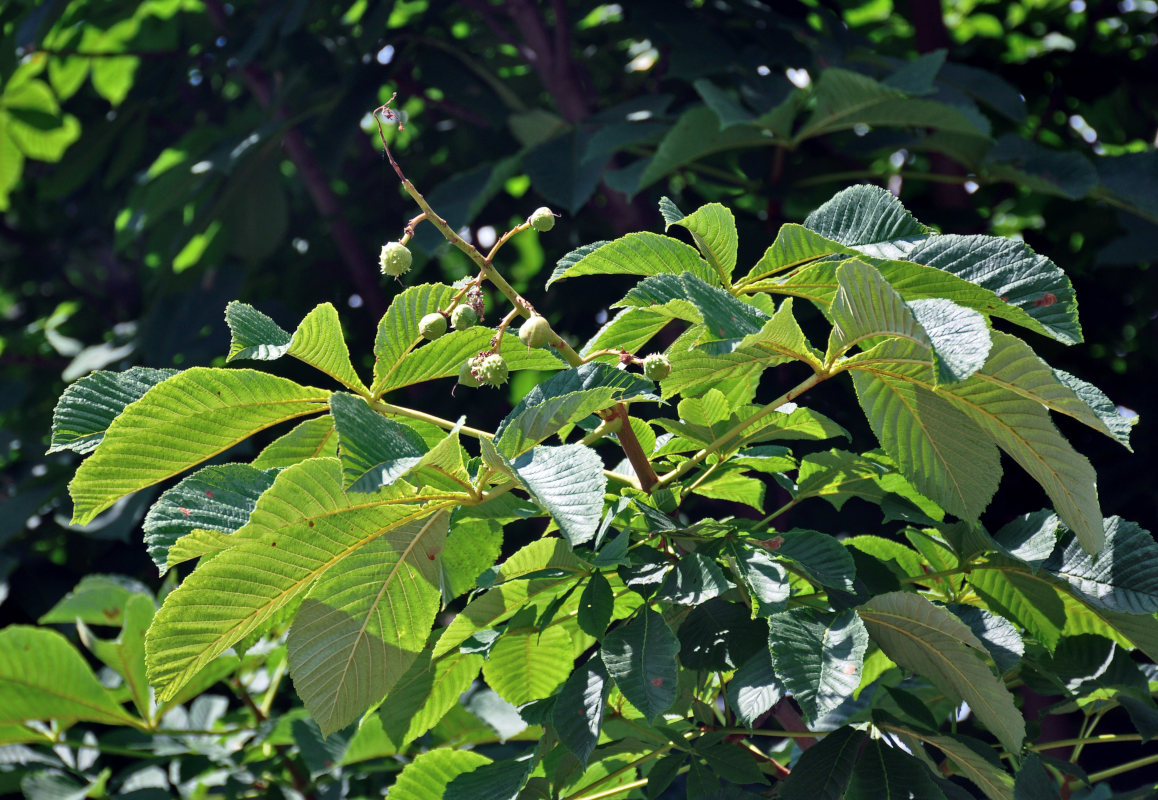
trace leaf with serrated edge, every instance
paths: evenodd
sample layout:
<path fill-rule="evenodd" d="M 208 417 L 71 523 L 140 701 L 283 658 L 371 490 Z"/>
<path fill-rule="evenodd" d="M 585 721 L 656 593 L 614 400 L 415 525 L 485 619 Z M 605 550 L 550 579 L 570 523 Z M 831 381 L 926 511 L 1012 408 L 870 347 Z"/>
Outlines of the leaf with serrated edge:
<path fill-rule="evenodd" d="M 226 649 L 261 627 L 281 610 L 303 597 L 318 578 L 361 548 L 367 542 L 403 526 L 429 517 L 439 508 L 420 504 L 409 487 L 392 487 L 369 495 L 348 495 L 343 488 L 340 462 L 336 459 L 314 459 L 285 469 L 260 499 L 247 525 L 232 535 L 237 543 L 194 571 L 166 600 L 149 632 L 146 645 L 149 674 L 163 701 L 175 695 L 198 671 Z M 230 605 L 221 605 L 221 596 L 230 597 Z"/>
<path fill-rule="evenodd" d="M 449 522 L 449 511 L 438 511 L 429 517 L 400 525 L 368 541 L 342 558 L 341 568 L 326 573 L 313 584 L 294 618 L 287 641 L 289 663 L 296 690 L 325 736 L 346 726 L 382 699 L 413 662 L 425 644 L 440 604 L 439 577 L 435 561 L 444 544 Z"/>
<path fill-rule="evenodd" d="M 635 232 L 597 247 L 576 260 L 561 260 L 547 282 L 546 287 L 561 279 L 587 275 L 625 274 L 644 276 L 691 273 L 708 282 L 719 283 L 718 275 L 700 256 L 695 249 L 674 238 L 648 232 Z"/>
<path fill-rule="evenodd" d="M 1096 488 L 1096 475 L 1087 460 L 1073 449 L 1052 424 L 1045 406 L 1038 398 L 1042 393 L 1028 394 L 1025 385 L 1016 393 L 1012 387 L 1018 383 L 1016 368 L 1023 343 L 1011 336 L 994 332 L 992 349 L 987 365 L 965 381 L 934 387 L 929 370 L 932 364 L 928 349 L 906 342 L 886 342 L 845 362 L 847 367 L 864 370 L 881 377 L 908 382 L 930 391 L 964 411 L 998 446 L 1015 460 L 1045 489 L 1059 514 L 1091 553 L 1100 550 L 1104 540 Z"/>
<path fill-rule="evenodd" d="M 337 457 L 337 438 L 332 415 L 324 415 L 300 423 L 288 432 L 266 446 L 250 464 L 254 467 L 260 469 L 284 468 L 309 458 L 326 457 Z"/>
<path fill-rule="evenodd" d="M 428 448 L 420 435 L 405 424 L 389 419 L 373 410 L 363 398 L 336 391 L 330 398 L 330 405 L 339 442 L 339 454 L 343 467 L 343 481 L 347 490 L 358 492 L 374 491 L 395 481 L 418 463 Z"/>
<path fill-rule="evenodd" d="M 830 239 L 871 256 L 890 258 L 901 256 L 929 234 L 929 229 L 917 221 L 891 193 L 879 186 L 859 185 L 843 190 L 809 214 L 804 223 L 806 227 Z M 825 76 L 835 71 L 826 69 Z"/>
<path fill-rule="evenodd" d="M 90 452 L 99 444 L 112 421 L 131 403 L 141 398 L 150 388 L 178 373 L 173 369 L 154 369 L 142 367 L 134 367 L 123 372 L 97 371 L 69 385 L 65 390 L 54 408 L 49 453 L 70 450 L 83 454 Z"/>
<path fill-rule="evenodd" d="M 580 351 L 580 355 L 585 357 L 590 353 L 600 350 L 626 350 L 632 353 L 636 352 L 671 321 L 667 316 L 652 313 L 640 308 L 623 309 L 601 327 L 587 342 Z M 604 358 L 618 358 L 614 355 L 608 355 Z"/>
<path fill-rule="evenodd" d="M 726 286 L 730 285 L 732 273 L 736 265 L 738 245 L 738 237 L 734 216 L 728 208 L 718 203 L 709 203 L 678 220 L 667 223 L 669 228 L 673 225 L 682 226 L 690 232 L 704 258 L 718 274 L 720 283 Z"/>
<path fill-rule="evenodd" d="M 678 695 L 676 658 L 680 644 L 661 615 L 646 607 L 639 615 L 608 633 L 601 648 L 601 657 L 607 670 L 626 699 L 649 720 L 653 720 L 672 705 Z"/>
<path fill-rule="evenodd" d="M 150 509 L 143 522 L 144 538 L 150 556 L 163 574 L 174 562 L 170 562 L 170 548 L 183 536 L 197 530 L 206 530 L 229 534 L 245 525 L 260 495 L 272 485 L 276 473 L 272 470 L 261 470 L 245 464 L 227 464 L 206 467 L 186 477 L 176 486 L 162 494 Z"/>
<path fill-rule="evenodd" d="M 419 754 L 401 770 L 390 791 L 391 800 L 429 800 L 442 797 L 448 784 L 456 777 L 492 762 L 489 758 L 472 750 L 439 748 Z"/>
<path fill-rule="evenodd" d="M 868 737 L 865 733 L 846 726 L 827 735 L 814 746 L 804 751 L 800 759 L 782 785 L 781 796 L 786 800 L 839 800 L 843 798 L 861 748 Z"/>
<path fill-rule="evenodd" d="M 593 658 L 572 673 L 561 689 L 552 712 L 552 720 L 562 743 L 585 765 L 597 743 L 602 725 L 605 704 L 610 688 L 609 676 L 601 661 L 597 658 Z"/>
<path fill-rule="evenodd" d="M 818 259 L 840 254 L 854 254 L 858 252 L 829 239 L 799 224 L 789 223 L 781 227 L 774 242 L 739 285 L 745 285 L 757 282 L 785 270 L 797 268 Z"/>
<path fill-rule="evenodd" d="M 1104 519 L 1105 548 L 1094 557 L 1072 540 L 1043 564 L 1044 569 L 1068 585 L 1070 591 L 1092 608 L 1142 615 L 1158 612 L 1158 547 L 1150 533 L 1135 523 L 1114 516 Z"/>
<path fill-rule="evenodd" d="M 571 673 L 573 654 L 572 638 L 562 626 L 551 626 L 540 631 L 527 627 L 505 631 L 494 644 L 483 667 L 483 673 L 488 685 L 509 702 L 516 706 L 552 695 L 564 682 Z"/>
<path fill-rule="evenodd" d="M 652 382 L 631 373 L 600 363 L 588 363 L 556 374 L 531 389 L 503 420 L 495 432 L 495 445 L 501 453 L 510 459 L 551 436 L 564 426 L 617 403 L 635 399 L 654 399 Z"/>
<path fill-rule="evenodd" d="M 550 514 L 570 544 L 574 546 L 590 540 L 594 535 L 601 518 L 607 479 L 603 472 L 603 462 L 593 449 L 581 444 L 571 444 L 552 447 L 536 446 L 509 462 L 519 481 L 530 496 Z"/>
<path fill-rule="evenodd" d="M 374 352 L 375 357 L 374 378 L 371 391 L 375 398 L 380 397 L 392 375 L 408 354 L 423 341 L 419 328 L 420 320 L 426 315 L 445 308 L 456 293 L 452 287 L 441 284 L 424 284 L 408 288 L 394 298 L 378 325 L 375 339 Z"/>
<path fill-rule="evenodd" d="M 873 639 L 894 662 L 921 675 L 951 697 L 960 697 L 1008 750 L 1018 751 L 1025 737 L 1025 722 L 1009 691 L 984 660 L 988 652 L 965 624 L 945 609 L 937 607 L 920 595 L 902 592 L 895 592 L 875 597 L 859 609 L 859 614 Z"/>
<path fill-rule="evenodd" d="M 226 320 L 231 330 L 232 340 L 227 362 L 241 359 L 274 360 L 284 355 L 290 355 L 330 376 L 347 388 L 364 394 L 367 390 L 352 365 L 337 310 L 331 303 L 320 304 L 309 312 L 291 336 L 269 317 L 246 304 L 234 300 L 226 307 Z"/>
<path fill-rule="evenodd" d="M 84 659 L 71 643 L 56 631 L 28 626 L 14 625 L 0 631 L 0 724 L 18 724 L 30 720 L 87 721 L 123 726 L 132 725 L 132 717 L 122 709 L 109 691 L 102 686 Z"/>
<path fill-rule="evenodd" d="M 806 718 L 815 720 L 835 708 L 852 695 L 859 685 L 864 656 L 868 643 L 868 635 L 860 619 L 851 610 L 835 614 L 822 614 L 806 607 L 769 615 L 769 645 L 776 676 L 799 703 Z"/>
<path fill-rule="evenodd" d="M 328 392 L 264 373 L 243 369 L 219 369 L 195 367 L 159 383 L 116 417 L 94 454 L 82 463 L 69 487 L 74 501 L 73 524 L 85 524 L 124 495 L 165 480 L 225 450 L 257 432 L 284 421 L 323 410 Z"/>
<path fill-rule="evenodd" d="M 1014 800 L 1014 778 L 1001 768 L 964 743 L 963 737 L 936 735 L 904 728 L 891 724 L 880 724 L 883 729 L 898 736 L 913 752 L 921 747 L 921 743 L 926 743 L 941 750 L 952 762 L 960 774 L 972 781 L 991 800 Z"/>

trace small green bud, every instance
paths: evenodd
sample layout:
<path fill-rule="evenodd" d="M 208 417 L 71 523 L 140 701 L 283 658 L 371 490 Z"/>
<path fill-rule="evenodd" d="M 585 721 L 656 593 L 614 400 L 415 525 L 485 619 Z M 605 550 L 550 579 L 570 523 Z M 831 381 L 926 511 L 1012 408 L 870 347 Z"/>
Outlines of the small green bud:
<path fill-rule="evenodd" d="M 457 305 L 451 313 L 451 323 L 455 330 L 465 330 L 470 328 L 477 324 L 479 317 L 475 309 L 470 305 Z"/>
<path fill-rule="evenodd" d="M 548 207 L 540 207 L 533 212 L 529 219 L 531 226 L 536 230 L 542 232 L 546 232 L 551 230 L 555 226 L 556 218 L 553 212 Z"/>
<path fill-rule="evenodd" d="M 462 364 L 459 373 L 457 383 L 472 388 L 476 388 L 481 384 L 475 378 L 472 373 L 472 360 L 468 360 Z"/>
<path fill-rule="evenodd" d="M 551 330 L 549 322 L 542 316 L 535 314 L 520 327 L 518 336 L 527 347 L 538 348 L 546 346 L 548 341 Z"/>
<path fill-rule="evenodd" d="M 446 333 L 448 325 L 447 317 L 440 312 L 434 312 L 424 316 L 420 321 L 419 328 L 420 334 L 425 338 L 432 341 L 439 338 Z"/>
<path fill-rule="evenodd" d="M 409 271 L 412 263 L 412 255 L 406 246 L 398 242 L 390 242 L 382 246 L 379 259 L 381 272 L 385 275 L 397 277 Z"/>
<path fill-rule="evenodd" d="M 504 358 L 498 354 L 476 357 L 472 362 L 472 376 L 481 383 L 496 387 L 503 385 L 508 380 L 509 368 Z"/>
<path fill-rule="evenodd" d="M 660 381 L 669 376 L 672 369 L 669 359 L 664 355 L 660 353 L 654 353 L 647 356 L 643 359 L 643 372 L 645 377 L 653 381 Z"/>

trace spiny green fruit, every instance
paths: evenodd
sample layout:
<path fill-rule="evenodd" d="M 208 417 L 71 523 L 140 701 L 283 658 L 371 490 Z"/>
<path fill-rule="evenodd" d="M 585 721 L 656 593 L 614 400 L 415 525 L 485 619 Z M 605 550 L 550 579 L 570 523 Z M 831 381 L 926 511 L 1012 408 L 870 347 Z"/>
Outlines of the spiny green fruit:
<path fill-rule="evenodd" d="M 379 259 L 381 272 L 385 275 L 397 277 L 409 271 L 412 263 L 412 255 L 406 246 L 398 242 L 390 242 L 382 246 Z"/>
<path fill-rule="evenodd" d="M 476 388 L 481 384 L 475 378 L 472 373 L 472 360 L 468 360 L 462 364 L 458 376 L 457 383 L 472 388 Z"/>
<path fill-rule="evenodd" d="M 529 219 L 531 226 L 536 230 L 542 232 L 550 231 L 555 225 L 556 219 L 552 211 L 546 207 L 540 207 L 533 212 Z"/>
<path fill-rule="evenodd" d="M 669 376 L 672 368 L 669 359 L 664 355 L 660 353 L 654 353 L 647 356 L 643 359 L 643 372 L 646 378 L 653 381 L 660 381 Z"/>
<path fill-rule="evenodd" d="M 535 314 L 519 328 L 519 338 L 527 347 L 538 348 L 546 346 L 551 330 L 549 322 L 542 315 Z"/>
<path fill-rule="evenodd" d="M 469 329 L 478 323 L 478 314 L 471 305 L 457 305 L 451 313 L 451 324 L 457 330 L 462 330 Z"/>
<path fill-rule="evenodd" d="M 446 333 L 448 326 L 447 316 L 440 312 L 434 312 L 424 316 L 420 321 L 419 328 L 420 334 L 425 338 L 432 341 L 439 338 Z"/>
<path fill-rule="evenodd" d="M 476 357 L 472 363 L 472 375 L 479 382 L 495 387 L 501 386 L 508 380 L 509 368 L 504 358 L 497 353 L 489 355 Z"/>

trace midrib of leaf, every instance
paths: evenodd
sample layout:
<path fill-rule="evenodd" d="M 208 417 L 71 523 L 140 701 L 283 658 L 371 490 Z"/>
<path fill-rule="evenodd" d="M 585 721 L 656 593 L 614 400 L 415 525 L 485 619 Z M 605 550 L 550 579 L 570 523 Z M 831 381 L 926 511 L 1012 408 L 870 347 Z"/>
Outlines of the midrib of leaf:
<path fill-rule="evenodd" d="M 423 506 L 410 515 L 391 521 L 387 527 L 363 539 L 358 540 L 326 560 L 300 579 L 291 583 L 287 589 L 277 594 L 258 607 L 256 612 L 238 621 L 223 633 L 215 636 L 201 651 L 158 695 L 161 700 L 171 699 L 197 671 L 207 664 L 230 644 L 237 641 L 263 621 L 285 602 L 285 598 L 295 596 L 331 567 L 368 542 L 393 529 L 422 518 L 434 511 L 436 513 L 457 504 L 457 498 L 435 506 Z M 266 528 L 272 531 L 279 531 L 291 525 L 300 524 L 304 521 L 323 519 L 331 515 L 363 508 L 398 504 L 413 503 L 413 497 L 398 500 L 363 504 L 307 517 L 298 518 L 281 526 Z M 205 653 L 221 648 L 218 652 L 206 659 Z M 240 636 L 235 633 L 242 629 Z"/>
<path fill-rule="evenodd" d="M 91 701 L 73 695 L 63 694 L 61 690 L 52 689 L 48 684 L 37 684 L 13 677 L 0 678 L 0 682 L 25 687 L 31 692 L 45 694 L 57 699 L 86 708 L 107 718 L 108 716 L 119 717 L 123 722 L 144 731 L 147 727 L 118 705 L 115 712 L 106 707 L 95 704 Z M 115 700 L 110 697 L 110 702 L 115 704 Z M 103 690 L 107 692 L 102 685 Z"/>
<path fill-rule="evenodd" d="M 431 528 L 440 518 L 452 504 L 447 504 L 434 512 L 420 529 L 411 539 L 408 545 L 398 553 L 398 557 L 380 586 L 373 602 L 367 610 L 353 644 L 347 648 L 350 654 L 345 663 L 338 684 L 344 684 L 349 668 L 354 662 L 354 655 L 360 643 L 366 636 L 366 630 L 372 614 L 380 606 L 383 597 L 391 586 L 400 568 L 409 561 L 410 556 Z M 363 545 L 377 536 L 358 543 L 358 547 Z"/>
<path fill-rule="evenodd" d="M 959 684 L 971 684 L 965 673 L 958 668 L 955 660 L 947 657 L 939 650 L 929 647 L 923 638 L 899 626 L 887 622 L 885 618 L 891 618 L 899 615 L 894 613 L 871 610 L 861 610 L 861 614 L 868 614 L 875 623 L 901 634 L 916 644 L 920 650 L 940 657 L 940 661 L 958 676 Z M 948 633 L 917 619 L 905 617 L 906 622 L 914 626 L 919 626 L 939 636 L 949 637 L 976 652 L 975 646 Z M 976 693 L 976 701 L 983 703 L 992 719 L 1002 719 L 1001 713 L 987 701 L 980 691 Z M 987 669 L 985 663 L 982 659 L 978 664 Z M 1001 679 L 994 677 L 999 684 Z M 979 651 L 979 656 L 985 651 Z"/>
<path fill-rule="evenodd" d="M 991 775 L 974 769 L 969 764 L 963 764 L 949 751 L 938 745 L 938 741 L 944 741 L 944 737 L 929 735 L 913 729 L 904 728 L 885 722 L 881 722 L 878 727 L 902 736 L 909 736 L 936 748 L 951 758 L 964 772 L 968 778 L 979 786 L 989 797 L 1012 798 L 1012 776 L 1006 784 L 994 783 L 991 779 Z M 1003 775 L 1007 774 L 992 767 L 993 773 Z"/>
<path fill-rule="evenodd" d="M 421 336 L 411 342 L 398 356 L 388 370 L 381 378 L 375 377 L 374 386 L 385 386 L 389 385 L 389 381 L 408 355 L 424 340 Z M 377 400 L 389 390 L 379 390 L 371 394 L 373 400 Z"/>

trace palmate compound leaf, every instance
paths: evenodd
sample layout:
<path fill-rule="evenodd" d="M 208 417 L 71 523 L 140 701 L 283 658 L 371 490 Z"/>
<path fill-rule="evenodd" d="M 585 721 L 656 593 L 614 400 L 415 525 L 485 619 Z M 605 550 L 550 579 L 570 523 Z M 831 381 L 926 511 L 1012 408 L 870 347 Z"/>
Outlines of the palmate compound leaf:
<path fill-rule="evenodd" d="M 293 334 L 289 334 L 267 316 L 246 304 L 233 300 L 226 308 L 226 320 L 231 330 L 232 340 L 227 362 L 239 359 L 273 360 L 285 355 L 290 355 L 323 372 L 351 390 L 362 393 L 367 391 L 352 365 L 336 308 L 330 303 L 320 304 L 307 314 Z"/>
<path fill-rule="evenodd" d="M 993 347 L 986 365 L 965 381 L 937 386 L 932 379 L 932 357 L 928 348 L 913 342 L 887 341 L 844 362 L 845 367 L 864 372 L 878 381 L 890 384 L 902 383 L 924 389 L 964 412 L 988 438 L 1021 465 L 1045 490 L 1059 514 L 1090 553 L 1099 551 L 1104 540 L 1094 472 L 1088 461 L 1073 449 L 1052 424 L 1047 408 L 1072 413 L 1076 410 L 1090 411 L 1079 399 L 1080 408 L 1056 393 L 1057 387 L 1070 391 L 1056 380 L 1053 385 L 1038 381 L 1043 372 L 1035 365 L 1040 361 L 1024 343 L 1010 335 L 993 332 Z M 911 454 L 903 454 L 899 448 L 910 442 L 893 430 L 881 441 L 887 452 L 895 451 L 898 462 L 931 464 Z M 932 490 L 942 482 L 924 477 L 922 488 Z M 880 416 L 877 421 L 903 423 L 905 419 Z M 935 501 L 954 502 L 953 498 L 932 496 Z M 871 422 L 877 411 L 865 409 Z"/>
<path fill-rule="evenodd" d="M 343 558 L 340 568 L 328 572 L 314 583 L 295 616 L 287 641 L 290 670 L 296 690 L 325 735 L 343 728 L 383 698 L 423 649 L 440 604 L 439 578 L 436 560 L 443 546 L 449 525 L 449 511 L 441 510 L 425 518 L 405 523 L 369 540 Z"/>
<path fill-rule="evenodd" d="M 131 403 L 139 399 L 152 387 L 177 373 L 175 369 L 156 369 L 141 367 L 134 367 L 123 372 L 97 371 L 69 385 L 61 396 L 53 413 L 52 431 L 48 453 L 70 450 L 83 454 L 96 448 L 112 421 Z"/>
<path fill-rule="evenodd" d="M 194 367 L 158 384 L 129 406 L 112 423 L 95 453 L 82 463 L 69 487 L 74 501 L 74 524 L 85 524 L 124 495 L 165 480 L 225 450 L 257 432 L 284 421 L 323 410 L 329 393 L 275 376 L 246 369 L 222 369 Z"/>
<path fill-rule="evenodd" d="M 561 259 L 546 284 L 548 288 L 556 281 L 577 276 L 619 274 L 650 276 L 665 274 L 678 275 L 689 273 L 709 283 L 719 284 L 719 275 L 700 256 L 694 248 L 674 238 L 648 232 L 636 232 L 598 246 L 589 245 Z"/>
<path fill-rule="evenodd" d="M 235 544 L 195 570 L 178 588 L 168 595 L 146 639 L 148 673 L 162 700 L 172 697 L 205 665 L 249 634 L 261 629 L 277 612 L 302 599 L 318 579 L 372 541 L 402 527 L 428 519 L 441 508 L 434 502 L 421 503 L 409 487 L 391 487 L 369 495 L 348 495 L 343 488 L 340 462 L 335 459 L 314 459 L 285 469 L 258 502 L 247 525 L 232 535 Z M 430 542 L 418 540 L 405 552 L 407 558 L 432 560 L 438 553 L 422 546 Z M 438 528 L 426 528 L 423 539 L 433 536 Z M 333 581 L 340 581 L 343 568 L 339 566 Z M 437 596 L 437 575 L 432 588 Z"/>
<path fill-rule="evenodd" d="M 738 236 L 734 216 L 728 208 L 719 203 L 708 203 L 685 217 L 681 212 L 678 219 L 669 212 L 678 210 L 669 199 L 668 204 L 668 215 L 665 215 L 666 228 L 670 229 L 674 224 L 683 227 L 691 233 L 698 249 L 706 261 L 716 271 L 720 284 L 727 286 L 731 284 L 731 277 L 736 265 L 738 246 Z"/>
<path fill-rule="evenodd" d="M 871 637 L 894 662 L 928 680 L 943 692 L 968 704 L 978 718 L 1009 751 L 1019 751 L 1025 736 L 1025 722 L 1010 693 L 986 661 L 987 650 L 964 623 L 946 609 L 936 606 L 920 595 L 904 592 L 894 592 L 874 597 L 858 611 Z"/>
<path fill-rule="evenodd" d="M 936 383 L 950 383 L 966 379 L 984 364 L 991 347 L 990 335 L 984 316 L 943 298 L 906 301 L 888 283 L 876 268 L 858 259 L 843 262 L 837 271 L 837 291 L 829 311 L 833 324 L 826 359 L 829 363 L 858 344 L 866 350 L 882 337 L 900 338 L 928 348 L 933 356 Z"/>
<path fill-rule="evenodd" d="M 651 393 L 654 388 L 653 382 L 603 363 L 588 363 L 558 373 L 531 389 L 500 424 L 495 433 L 495 444 L 499 452 L 508 458 L 514 458 L 557 432 L 566 425 L 619 402 L 635 399 L 658 399 Z"/>
<path fill-rule="evenodd" d="M 678 691 L 676 657 L 679 651 L 679 643 L 662 616 L 646 607 L 631 620 L 609 632 L 601 647 L 601 658 L 608 672 L 626 699 L 649 720 L 653 720 L 670 707 L 675 700 Z"/>
<path fill-rule="evenodd" d="M 264 470 L 243 464 L 226 464 L 206 467 L 192 474 L 161 495 L 148 512 L 143 523 L 144 538 L 150 556 L 162 574 L 175 564 L 173 549 L 179 539 L 198 530 L 204 530 L 230 534 L 245 525 L 258 499 L 274 482 L 276 471 L 271 469 Z"/>
<path fill-rule="evenodd" d="M 774 670 L 786 691 L 794 696 L 807 719 L 815 720 L 835 708 L 852 695 L 860 682 L 864 656 L 869 640 L 864 625 L 854 612 L 846 611 L 836 614 L 821 613 L 809 608 L 797 608 L 769 616 L 769 645 Z"/>
<path fill-rule="evenodd" d="M 75 647 L 60 633 L 49 629 L 14 625 L 0 631 L 0 724 L 19 724 L 29 720 L 57 720 L 61 722 L 88 721 L 112 725 L 131 725 L 133 720 L 101 683 Z"/>

